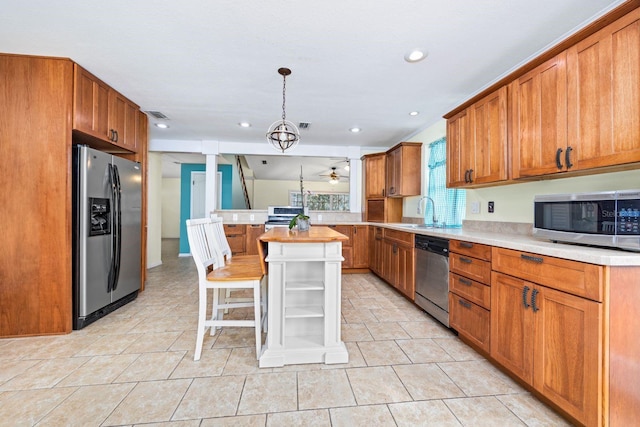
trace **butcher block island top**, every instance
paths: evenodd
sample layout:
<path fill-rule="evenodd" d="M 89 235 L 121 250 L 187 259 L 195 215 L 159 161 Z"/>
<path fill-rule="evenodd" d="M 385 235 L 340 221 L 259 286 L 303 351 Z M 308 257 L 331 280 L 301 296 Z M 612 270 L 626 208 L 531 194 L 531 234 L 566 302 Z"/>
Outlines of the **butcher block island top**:
<path fill-rule="evenodd" d="M 348 237 L 326 226 L 311 226 L 308 231 L 299 231 L 295 229 L 290 230 L 286 227 L 275 227 L 260 236 L 260 240 L 264 242 L 296 243 L 323 243 L 340 241 L 340 242 L 348 240 Z"/>
<path fill-rule="evenodd" d="M 349 357 L 345 344 L 341 340 L 340 318 L 341 314 L 341 284 L 342 242 L 348 240 L 347 236 L 324 226 L 313 226 L 307 231 L 290 230 L 285 227 L 273 228 L 260 236 L 260 241 L 268 244 L 266 260 L 268 264 L 268 283 L 267 338 L 259 359 L 259 367 L 276 367 L 290 364 L 323 363 L 327 364 L 348 363 Z"/>

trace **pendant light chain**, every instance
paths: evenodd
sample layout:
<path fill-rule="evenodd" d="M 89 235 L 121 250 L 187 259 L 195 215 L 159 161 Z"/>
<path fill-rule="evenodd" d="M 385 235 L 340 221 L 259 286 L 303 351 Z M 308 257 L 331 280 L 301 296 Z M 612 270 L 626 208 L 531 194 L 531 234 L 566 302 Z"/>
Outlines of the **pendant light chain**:
<path fill-rule="evenodd" d="M 285 121 L 286 119 L 285 105 L 286 97 L 285 95 L 286 91 L 286 75 L 283 75 L 283 93 L 282 112 L 282 120 Z"/>

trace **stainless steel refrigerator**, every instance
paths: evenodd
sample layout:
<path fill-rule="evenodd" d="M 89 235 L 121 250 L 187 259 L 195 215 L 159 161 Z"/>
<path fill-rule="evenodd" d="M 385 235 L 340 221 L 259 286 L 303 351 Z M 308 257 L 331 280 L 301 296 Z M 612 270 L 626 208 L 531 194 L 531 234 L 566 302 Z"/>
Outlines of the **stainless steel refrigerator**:
<path fill-rule="evenodd" d="M 80 329 L 136 298 L 141 285 L 141 169 L 140 164 L 81 145 L 75 145 L 73 149 L 73 231 L 73 329 Z"/>

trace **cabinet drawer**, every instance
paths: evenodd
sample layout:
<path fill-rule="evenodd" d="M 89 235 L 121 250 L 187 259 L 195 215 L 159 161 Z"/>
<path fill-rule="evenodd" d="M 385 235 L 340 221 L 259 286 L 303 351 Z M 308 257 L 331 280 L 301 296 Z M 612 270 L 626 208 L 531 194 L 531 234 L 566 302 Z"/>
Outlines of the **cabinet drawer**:
<path fill-rule="evenodd" d="M 224 231 L 226 236 L 228 237 L 232 235 L 244 235 L 246 232 L 246 225 L 244 224 L 223 224 Z"/>
<path fill-rule="evenodd" d="M 388 229 L 384 229 L 384 237 L 391 240 L 402 243 L 405 243 L 412 246 L 414 245 L 414 234 L 396 230 Z"/>
<path fill-rule="evenodd" d="M 492 260 L 491 259 L 491 246 L 471 242 L 454 240 L 450 240 L 450 245 L 449 250 L 456 253 L 470 256 L 476 258 L 488 261 Z"/>
<path fill-rule="evenodd" d="M 485 284 L 490 284 L 491 266 L 491 262 L 455 253 L 450 253 L 450 271 L 459 274 L 463 276 Z"/>
<path fill-rule="evenodd" d="M 241 254 L 245 253 L 245 237 L 242 233 L 242 235 L 227 235 L 227 240 L 231 249 L 233 255 L 237 254 Z"/>
<path fill-rule="evenodd" d="M 487 310 L 465 299 L 450 292 L 449 295 L 449 304 L 450 326 L 458 332 L 462 336 L 466 338 L 478 347 L 488 353 L 490 346 L 490 311 Z"/>
<path fill-rule="evenodd" d="M 449 282 L 450 291 L 486 309 L 490 309 L 490 287 L 479 282 L 471 280 L 467 278 L 454 273 L 450 273 Z"/>
<path fill-rule="evenodd" d="M 513 250 L 494 247 L 492 253 L 492 264 L 494 270 L 516 277 L 575 295 L 602 302 L 604 267 L 596 265 Z"/>

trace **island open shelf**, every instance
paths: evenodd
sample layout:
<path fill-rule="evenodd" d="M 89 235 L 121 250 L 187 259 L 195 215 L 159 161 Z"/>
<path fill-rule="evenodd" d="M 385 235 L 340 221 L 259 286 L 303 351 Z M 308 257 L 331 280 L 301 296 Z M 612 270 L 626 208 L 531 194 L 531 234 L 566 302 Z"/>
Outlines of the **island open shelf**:
<path fill-rule="evenodd" d="M 312 226 L 307 232 L 291 231 L 286 228 L 274 228 L 262 235 L 259 240 L 268 244 L 266 260 L 268 264 L 268 292 L 267 337 L 259 362 L 259 367 L 277 367 L 289 364 L 316 363 L 334 364 L 348 362 L 348 352 L 341 339 L 340 324 L 342 244 L 348 237 L 327 227 Z"/>

